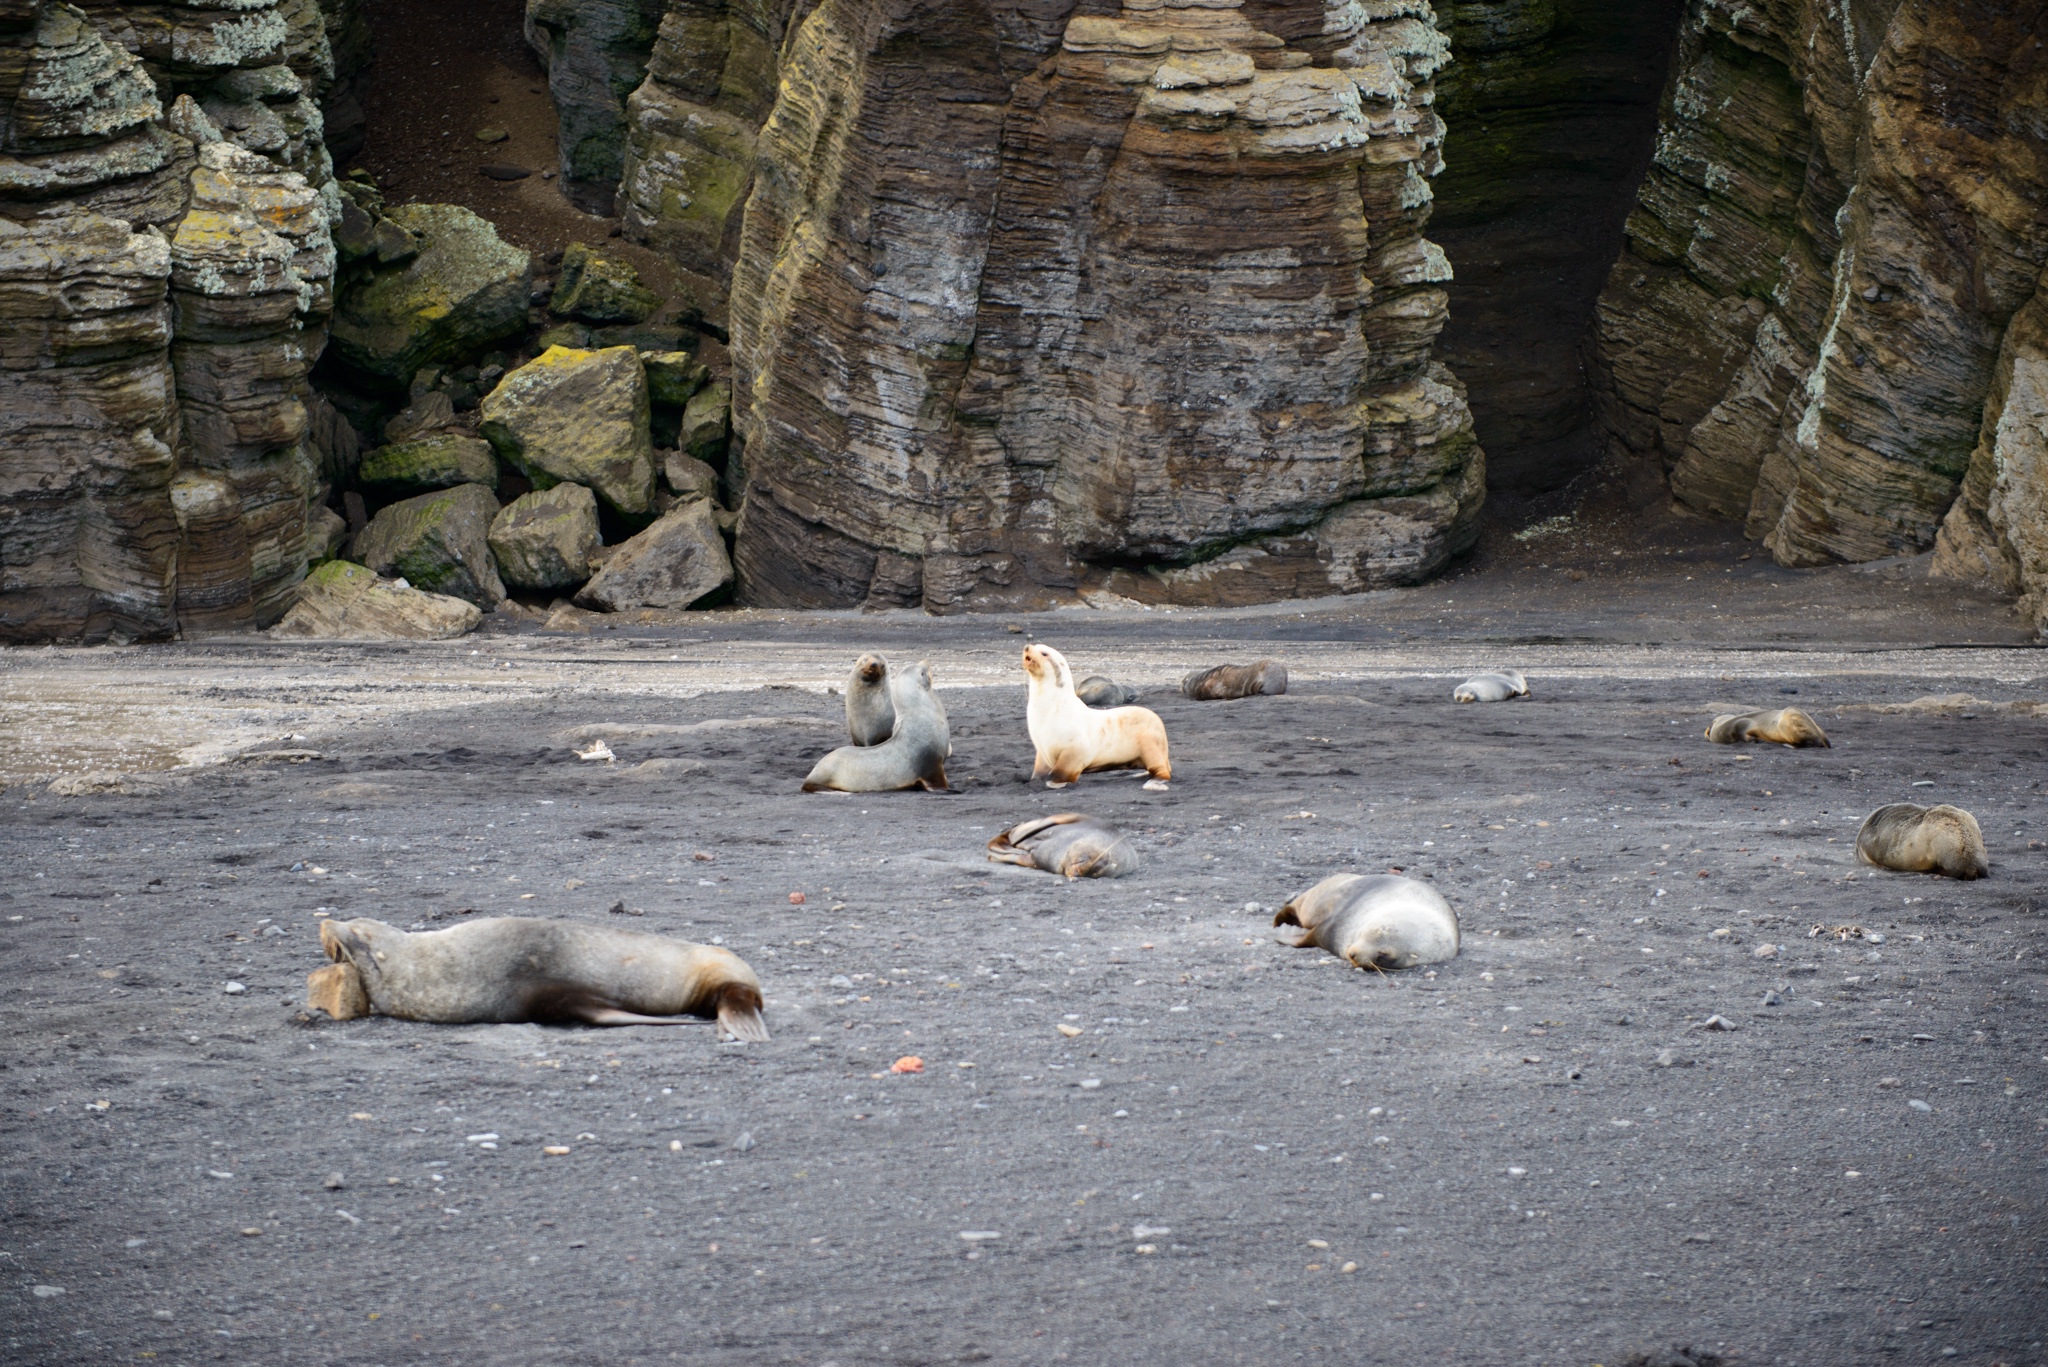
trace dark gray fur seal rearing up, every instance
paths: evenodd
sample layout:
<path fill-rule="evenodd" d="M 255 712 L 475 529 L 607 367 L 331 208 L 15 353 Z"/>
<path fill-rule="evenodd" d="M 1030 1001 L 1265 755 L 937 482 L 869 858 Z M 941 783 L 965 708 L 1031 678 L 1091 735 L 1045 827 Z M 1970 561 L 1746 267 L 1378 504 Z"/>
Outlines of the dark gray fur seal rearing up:
<path fill-rule="evenodd" d="M 767 1041 L 760 985 L 750 966 L 728 950 L 636 932 L 537 918 L 483 918 L 438 931 L 411 933 L 372 919 L 321 922 L 321 944 L 334 964 L 309 976 L 309 1003 L 341 1019 L 371 1013 L 437 1023 L 580 1023 L 594 1025 L 684 1024 L 696 1018 L 714 1017 L 734 1038 Z"/>
<path fill-rule="evenodd" d="M 1097 820 L 1078 813 L 1066 813 L 1020 823 L 988 842 L 988 859 L 1061 874 L 1070 879 L 1081 877 L 1124 877 L 1139 870 L 1142 861 L 1127 835 Z"/>
<path fill-rule="evenodd" d="M 950 791 L 943 763 L 951 752 L 949 727 L 945 711 L 933 692 L 929 664 L 921 661 L 908 669 L 889 671 L 889 691 L 895 718 L 894 730 L 884 743 L 869 746 L 853 745 L 834 750 L 820 760 L 802 784 L 802 791 L 884 792 L 920 787 L 928 791 Z"/>

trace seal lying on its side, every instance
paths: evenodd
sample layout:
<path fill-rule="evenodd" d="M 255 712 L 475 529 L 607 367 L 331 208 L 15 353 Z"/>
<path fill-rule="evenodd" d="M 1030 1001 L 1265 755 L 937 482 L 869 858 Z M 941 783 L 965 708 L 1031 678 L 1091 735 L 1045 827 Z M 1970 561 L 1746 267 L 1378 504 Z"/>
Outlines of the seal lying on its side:
<path fill-rule="evenodd" d="M 1717 716 L 1705 732 L 1706 738 L 1715 743 L 1732 744 L 1748 741 L 1766 741 L 1793 747 L 1832 748 L 1824 731 L 1805 713 L 1796 707 Z"/>
<path fill-rule="evenodd" d="M 891 694 L 892 683 L 886 662 L 880 655 L 865 653 L 857 659 L 846 684 L 845 707 L 847 726 L 851 743 L 856 746 L 876 746 L 887 740 L 895 728 L 896 716 Z"/>
<path fill-rule="evenodd" d="M 1864 822 L 1857 836 L 1857 854 L 1866 862 L 1883 868 L 1911 872 L 1934 872 L 1964 880 L 1985 877 L 1990 869 L 1980 826 L 1971 813 L 1947 804 L 1925 807 L 1910 803 L 1895 803 L 1878 808 Z"/>
<path fill-rule="evenodd" d="M 1292 942 L 1295 947 L 1320 947 L 1362 968 L 1397 969 L 1447 961 L 1458 955 L 1460 943 L 1457 917 L 1445 899 L 1429 885 L 1397 875 L 1332 875 L 1289 901 L 1275 914 L 1274 925 L 1299 925 L 1303 932 Z"/>
<path fill-rule="evenodd" d="M 1023 649 L 1022 663 L 1030 684 L 1026 725 L 1035 749 L 1033 779 L 1046 778 L 1049 787 L 1063 787 L 1077 780 L 1083 772 L 1137 766 L 1148 770 L 1147 789 L 1164 789 L 1171 777 L 1166 732 L 1161 718 L 1146 708 L 1126 706 L 1098 712 L 1083 704 L 1074 691 L 1070 667 L 1060 652 L 1048 646 L 1033 644 Z"/>
<path fill-rule="evenodd" d="M 802 791 L 886 792 L 922 786 L 926 791 L 948 791 L 949 784 L 943 765 L 951 750 L 947 715 L 933 693 L 929 664 L 922 661 L 906 670 L 893 672 L 890 689 L 896 724 L 888 739 L 878 745 L 841 747 L 821 758 L 803 783 Z"/>
<path fill-rule="evenodd" d="M 1124 833 L 1079 813 L 1066 813 L 1024 822 L 1006 831 L 988 843 L 988 859 L 1062 874 L 1069 879 L 1084 877 L 1124 877 L 1139 870 L 1142 861 Z"/>
<path fill-rule="evenodd" d="M 739 1040 L 767 1041 L 759 981 L 749 966 L 728 950 L 643 933 L 533 918 L 491 917 L 431 932 L 409 933 L 370 918 L 320 923 L 321 944 L 334 964 L 309 976 L 309 1003 L 343 1019 L 372 1012 L 412 1020 L 445 1023 L 581 1023 L 593 1025 L 679 1024 L 710 1016 Z"/>
<path fill-rule="evenodd" d="M 1454 702 L 1464 703 L 1505 701 L 1518 696 L 1529 696 L 1529 689 L 1525 678 L 1519 671 L 1503 670 L 1474 676 L 1457 687 L 1453 694 Z"/>
<path fill-rule="evenodd" d="M 1076 694 L 1082 702 L 1094 709 L 1103 710 L 1135 703 L 1139 695 L 1135 688 L 1111 680 L 1098 674 L 1082 681 L 1076 688 Z"/>
<path fill-rule="evenodd" d="M 1262 659 L 1250 665 L 1223 665 L 1191 673 L 1183 678 L 1181 688 L 1183 695 L 1194 700 L 1232 700 L 1258 695 L 1281 695 L 1287 692 L 1289 677 L 1285 665 L 1273 659 Z"/>

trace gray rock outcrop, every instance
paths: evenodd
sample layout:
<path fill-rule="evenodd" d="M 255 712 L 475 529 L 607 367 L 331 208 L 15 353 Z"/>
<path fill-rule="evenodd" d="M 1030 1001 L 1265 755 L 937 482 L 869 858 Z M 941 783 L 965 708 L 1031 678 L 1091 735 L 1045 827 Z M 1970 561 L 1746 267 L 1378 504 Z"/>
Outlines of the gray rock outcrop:
<path fill-rule="evenodd" d="M 574 589 L 590 577 L 592 559 L 602 546 L 595 495 L 581 485 L 566 483 L 520 496 L 500 509 L 491 525 L 488 540 L 502 580 L 512 588 L 540 592 Z"/>
<path fill-rule="evenodd" d="M 578 605 L 606 612 L 618 612 L 640 607 L 686 609 L 732 583 L 734 571 L 710 501 L 692 498 L 677 505 L 647 529 L 612 550 L 603 565 L 576 596 Z"/>
<path fill-rule="evenodd" d="M 531 255 L 501 241 L 494 226 L 462 206 L 414 203 L 389 210 L 388 221 L 413 236 L 418 251 L 398 264 L 373 266 L 365 277 L 345 285 L 335 306 L 331 344 L 337 358 L 371 383 L 402 393 L 419 369 L 468 356 L 525 329 L 532 284 Z"/>
<path fill-rule="evenodd" d="M 385 640 L 449 640 L 473 630 L 482 621 L 482 609 L 462 599 L 419 590 L 382 579 L 366 567 L 344 561 L 331 561 L 314 569 L 299 590 L 296 603 L 269 634 L 288 639 Z"/>
<path fill-rule="evenodd" d="M 499 479 L 496 457 L 487 441 L 460 433 L 442 432 L 378 448 L 363 457 L 356 477 L 362 487 L 385 496 L 403 496 L 472 483 L 495 491 Z"/>
<path fill-rule="evenodd" d="M 352 557 L 382 576 L 403 578 L 416 589 L 463 599 L 488 612 L 507 596 L 489 546 L 489 534 L 499 506 L 494 495 L 483 485 L 469 484 L 400 501 L 381 510 L 355 539 Z"/>
<path fill-rule="evenodd" d="M 563 481 L 585 485 L 621 513 L 640 516 L 650 510 L 655 482 L 647 385 L 638 352 L 628 345 L 589 351 L 556 346 L 504 377 L 481 404 L 481 431 L 501 456 L 543 490 Z"/>

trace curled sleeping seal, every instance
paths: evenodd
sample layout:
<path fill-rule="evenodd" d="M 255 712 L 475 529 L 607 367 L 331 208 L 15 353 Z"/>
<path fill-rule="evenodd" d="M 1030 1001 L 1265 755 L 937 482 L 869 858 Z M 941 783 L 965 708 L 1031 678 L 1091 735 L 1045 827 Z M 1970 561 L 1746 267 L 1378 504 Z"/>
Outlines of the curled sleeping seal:
<path fill-rule="evenodd" d="M 1046 778 L 1048 787 L 1059 788 L 1075 781 L 1085 771 L 1142 766 L 1149 773 L 1146 789 L 1163 790 L 1171 777 L 1166 731 L 1158 715 L 1147 709 L 1130 705 L 1099 712 L 1086 706 L 1075 693 L 1070 667 L 1058 650 L 1035 643 L 1023 649 L 1022 664 L 1028 678 L 1027 728 L 1035 749 L 1033 779 Z"/>
<path fill-rule="evenodd" d="M 678 1024 L 713 1016 L 726 1031 L 742 1040 L 767 1041 L 759 981 L 748 965 L 728 950 L 643 933 L 532 918 L 491 917 L 431 932 L 410 933 L 370 918 L 320 923 L 321 946 L 335 963 L 308 976 L 309 1003 L 342 1020 L 371 1013 L 438 1023 L 579 1023 L 594 1025 Z"/>
<path fill-rule="evenodd" d="M 1278 695 L 1287 693 L 1289 671 L 1277 660 L 1263 659 L 1248 665 L 1222 665 L 1188 674 L 1182 679 L 1181 692 L 1192 700 L 1232 700 L 1258 695 Z"/>
<path fill-rule="evenodd" d="M 802 791 L 887 792 L 922 786 L 927 791 L 949 791 L 944 762 L 951 750 L 947 715 L 933 693 L 929 664 L 922 661 L 906 670 L 891 671 L 889 690 L 896 723 L 887 740 L 872 746 L 856 745 L 838 748 L 819 760 L 802 785 Z"/>
<path fill-rule="evenodd" d="M 1139 870 L 1142 861 L 1124 833 L 1083 814 L 1068 813 L 1026 821 L 1004 832 L 988 843 L 989 860 L 1036 868 L 1073 878 L 1086 877 L 1124 877 Z"/>
<path fill-rule="evenodd" d="M 1866 818 L 1857 836 L 1857 854 L 1866 862 L 1881 867 L 1906 872 L 1933 872 L 1959 879 L 1977 879 L 1989 874 L 1988 858 L 1979 824 L 1969 812 L 1946 804 L 1926 807 L 1906 802 L 1882 806 Z"/>
<path fill-rule="evenodd" d="M 850 742 L 856 746 L 874 746 L 886 741 L 894 730 L 896 718 L 891 693 L 891 681 L 885 659 L 878 655 L 867 652 L 858 658 L 848 679 L 845 692 L 845 711 Z"/>
<path fill-rule="evenodd" d="M 1505 701 L 1517 696 L 1529 696 L 1529 689 L 1525 677 L 1518 671 L 1504 670 L 1474 676 L 1458 686 L 1453 693 L 1454 702 L 1464 703 Z"/>
<path fill-rule="evenodd" d="M 1274 925 L 1291 924 L 1302 928 L 1294 947 L 1320 947 L 1362 968 L 1398 969 L 1448 961 L 1458 955 L 1460 942 L 1457 916 L 1443 897 L 1429 885 L 1397 875 L 1332 875 L 1289 901 L 1275 914 Z"/>
<path fill-rule="evenodd" d="M 1832 748 L 1823 730 L 1805 713 L 1796 707 L 1774 710 L 1762 710 L 1743 714 L 1717 716 L 1705 732 L 1706 738 L 1715 743 L 1732 744 L 1748 741 L 1766 741 L 1793 747 Z"/>
<path fill-rule="evenodd" d="M 1117 683 L 1103 676 L 1097 675 L 1082 681 L 1076 688 L 1076 695 L 1089 707 L 1100 710 L 1124 706 L 1136 702 L 1139 695 L 1136 689 L 1124 684 Z"/>

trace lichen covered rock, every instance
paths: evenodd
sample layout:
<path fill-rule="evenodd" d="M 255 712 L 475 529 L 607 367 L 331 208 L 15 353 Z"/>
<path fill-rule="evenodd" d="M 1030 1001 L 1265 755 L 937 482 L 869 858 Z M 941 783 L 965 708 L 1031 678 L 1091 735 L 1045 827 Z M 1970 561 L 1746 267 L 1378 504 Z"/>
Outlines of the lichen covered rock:
<path fill-rule="evenodd" d="M 661 297 L 642 285 L 634 268 L 624 260 L 600 255 L 581 242 L 570 244 L 564 254 L 550 308 L 557 315 L 595 324 L 643 323 L 661 305 Z"/>
<path fill-rule="evenodd" d="M 374 269 L 366 277 L 345 286 L 336 302 L 330 344 L 337 358 L 374 383 L 402 391 L 419 369 L 468 357 L 525 329 L 533 270 L 529 254 L 502 242 L 492 224 L 460 206 L 416 204 L 391 209 L 388 220 L 415 237 L 419 251 L 402 264 Z"/>
<path fill-rule="evenodd" d="M 503 582 L 515 589 L 541 591 L 572 589 L 589 579 L 592 559 L 602 545 L 595 496 L 584 486 L 566 483 L 520 496 L 499 511 L 489 530 L 489 543 Z"/>
<path fill-rule="evenodd" d="M 732 583 L 733 569 L 710 502 L 696 498 L 677 505 L 646 530 L 613 549 L 601 567 L 574 600 L 585 607 L 613 613 L 639 607 L 686 609 Z"/>
<path fill-rule="evenodd" d="M 436 640 L 460 637 L 481 623 L 482 609 L 462 599 L 424 591 L 383 579 L 366 567 L 345 561 L 330 561 L 314 569 L 299 587 L 296 604 L 268 634 L 287 639 L 381 640 Z"/>
<path fill-rule="evenodd" d="M 504 378 L 481 405 L 481 432 L 504 458 L 542 490 L 564 481 L 586 485 L 620 513 L 642 516 L 651 508 L 655 477 L 650 433 L 648 387 L 637 351 L 627 346 L 586 351 L 556 346 Z"/>
<path fill-rule="evenodd" d="M 384 507 L 354 540 L 353 557 L 381 575 L 401 577 L 420 590 L 457 597 L 489 611 L 506 597 L 487 539 L 498 508 L 497 499 L 481 484 L 468 484 L 418 496 Z"/>
<path fill-rule="evenodd" d="M 498 466 L 492 447 L 483 440 L 458 433 L 439 433 L 379 448 L 363 457 L 356 477 L 363 487 L 389 497 L 476 483 L 494 491 L 498 482 Z"/>

